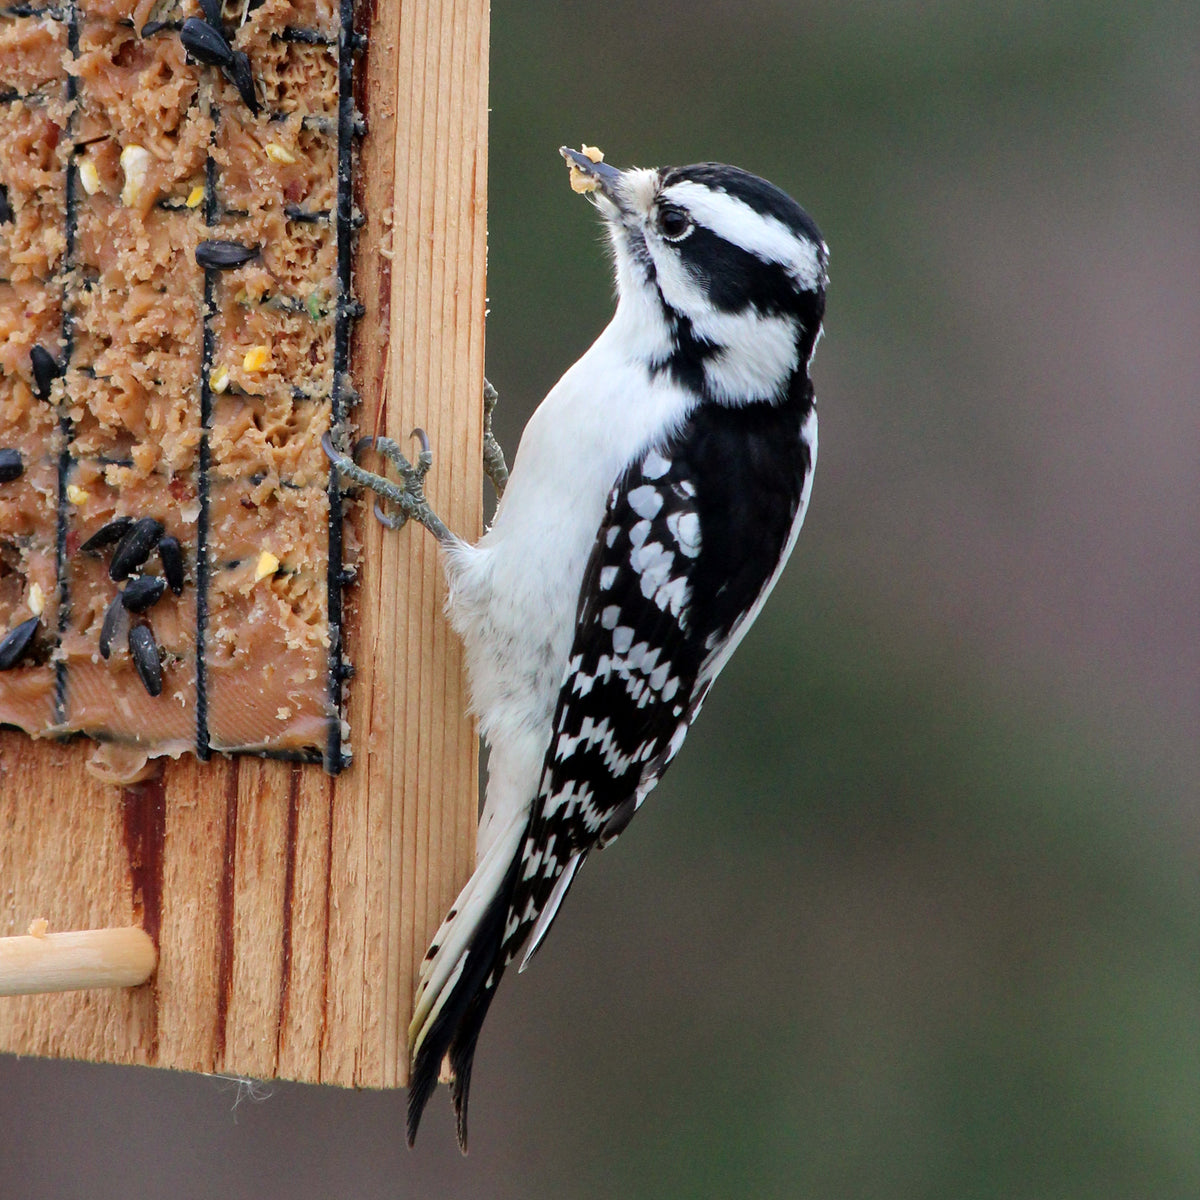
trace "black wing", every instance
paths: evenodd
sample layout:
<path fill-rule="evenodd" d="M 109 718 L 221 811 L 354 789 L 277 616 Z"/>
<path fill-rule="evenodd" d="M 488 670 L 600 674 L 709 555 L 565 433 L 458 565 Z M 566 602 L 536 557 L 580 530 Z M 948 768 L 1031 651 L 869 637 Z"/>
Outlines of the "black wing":
<path fill-rule="evenodd" d="M 788 547 L 812 459 L 802 424 L 812 405 L 808 403 L 701 409 L 668 444 L 649 451 L 629 467 L 613 490 L 581 588 L 575 635 L 523 855 L 522 871 L 509 908 L 503 962 L 509 962 L 535 926 L 528 957 L 537 948 L 586 853 L 619 835 L 679 749 L 714 677 L 713 661 L 758 600 Z"/>

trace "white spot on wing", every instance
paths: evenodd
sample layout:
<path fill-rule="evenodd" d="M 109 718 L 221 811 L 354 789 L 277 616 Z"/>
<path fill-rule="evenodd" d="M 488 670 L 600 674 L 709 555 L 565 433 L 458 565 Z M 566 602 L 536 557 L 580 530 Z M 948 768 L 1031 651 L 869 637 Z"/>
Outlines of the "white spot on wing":
<path fill-rule="evenodd" d="M 574 678 L 571 691 L 580 697 L 587 696 L 591 691 L 596 681 L 596 677 L 582 673 L 578 673 Z"/>
<path fill-rule="evenodd" d="M 671 462 L 656 450 L 651 450 L 646 456 L 642 464 L 642 474 L 646 479 L 653 480 L 659 479 L 670 470 Z"/>
<path fill-rule="evenodd" d="M 665 611 L 669 608 L 672 615 L 680 620 L 680 625 L 685 625 L 685 621 L 680 618 L 690 598 L 690 591 L 686 577 L 678 576 L 661 586 L 655 594 L 654 601 L 660 610 Z"/>
<path fill-rule="evenodd" d="M 662 507 L 662 498 L 658 490 L 651 485 L 645 484 L 630 491 L 628 495 L 628 501 L 631 507 L 639 517 L 648 518 L 653 518 Z"/>
<path fill-rule="evenodd" d="M 650 532 L 651 528 L 651 521 L 643 519 L 636 523 L 630 531 L 630 542 L 634 548 L 640 547 L 644 543 Z"/>
<path fill-rule="evenodd" d="M 644 597 L 650 598 L 658 588 L 669 580 L 675 554 L 657 542 L 650 542 L 635 550 L 630 557 L 631 566 L 641 577 L 641 590 Z"/>
<path fill-rule="evenodd" d="M 696 557 L 700 550 L 700 526 L 698 514 L 693 511 L 687 511 L 680 513 L 671 513 L 667 519 L 668 528 L 678 545 L 681 552 L 688 557 Z"/>

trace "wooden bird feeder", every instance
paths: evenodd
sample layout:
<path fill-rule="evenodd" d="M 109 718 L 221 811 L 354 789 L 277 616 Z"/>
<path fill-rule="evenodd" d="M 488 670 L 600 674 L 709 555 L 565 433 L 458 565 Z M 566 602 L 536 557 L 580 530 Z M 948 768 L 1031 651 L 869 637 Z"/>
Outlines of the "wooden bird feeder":
<path fill-rule="evenodd" d="M 336 776 L 316 764 L 222 755 L 168 759 L 157 779 L 124 787 L 100 782 L 84 768 L 92 745 L 0 729 L 0 1051 L 366 1087 L 395 1087 L 407 1082 L 406 1034 L 417 967 L 436 927 L 473 866 L 477 795 L 477 736 L 467 711 L 459 647 L 442 616 L 443 586 L 434 540 L 418 529 L 389 533 L 358 503 L 347 508 L 347 523 L 361 544 L 356 583 L 345 592 L 345 645 L 354 669 L 346 709 L 353 762 Z M 415 424 L 428 430 L 437 458 L 426 489 L 450 528 L 472 535 L 480 526 L 488 56 L 488 2 L 349 5 L 341 12 L 365 38 L 341 37 L 339 54 L 354 56 L 354 103 L 366 122 L 354 171 L 354 204 L 366 218 L 357 232 L 352 290 L 364 309 L 353 330 L 352 377 L 362 401 L 354 416 L 364 434 L 382 409 L 381 431 L 404 443 Z"/>

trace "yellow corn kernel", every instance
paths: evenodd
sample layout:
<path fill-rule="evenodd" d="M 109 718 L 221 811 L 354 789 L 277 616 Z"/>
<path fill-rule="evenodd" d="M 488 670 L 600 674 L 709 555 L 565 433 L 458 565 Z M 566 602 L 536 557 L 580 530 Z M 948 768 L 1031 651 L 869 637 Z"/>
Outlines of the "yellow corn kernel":
<path fill-rule="evenodd" d="M 66 486 L 66 494 L 68 501 L 72 504 L 77 506 L 85 504 L 90 498 L 90 493 L 85 489 L 73 483 Z"/>
<path fill-rule="evenodd" d="M 273 162 L 279 164 L 294 164 L 297 160 L 296 156 L 289 150 L 285 147 L 276 143 L 269 143 L 265 145 L 264 150 L 268 158 Z"/>
<path fill-rule="evenodd" d="M 187 209 L 195 209 L 200 205 L 204 198 L 205 191 L 204 187 L 200 185 L 196 185 L 190 191 L 185 202 Z"/>
<path fill-rule="evenodd" d="M 263 371 L 271 365 L 272 358 L 270 346 L 260 344 L 251 347 L 245 354 L 243 360 L 243 370 L 249 373 Z"/>
<path fill-rule="evenodd" d="M 274 575 L 280 566 L 280 560 L 268 550 L 263 550 L 260 554 L 256 565 L 254 579 L 256 583 L 269 576 Z"/>
<path fill-rule="evenodd" d="M 101 188 L 101 181 L 98 170 L 94 162 L 89 158 L 83 158 L 79 164 L 78 175 L 80 182 L 85 192 L 89 195 L 95 195 Z"/>
<path fill-rule="evenodd" d="M 45 595 L 41 586 L 35 581 L 30 584 L 27 604 L 30 611 L 33 615 L 39 617 L 43 614 L 45 607 Z"/>
<path fill-rule="evenodd" d="M 40 939 L 46 937 L 49 927 L 49 923 L 47 919 L 43 917 L 41 918 L 36 918 L 30 922 L 27 931 L 28 936 Z"/>
<path fill-rule="evenodd" d="M 124 173 L 125 181 L 121 194 L 122 205 L 134 207 L 145 184 L 152 157 L 149 151 L 139 145 L 131 144 L 123 149 L 120 156 L 120 164 Z"/>
<path fill-rule="evenodd" d="M 210 391 L 216 394 L 222 394 L 227 390 L 230 380 L 230 373 L 227 367 L 221 366 L 216 369 L 210 376 Z"/>

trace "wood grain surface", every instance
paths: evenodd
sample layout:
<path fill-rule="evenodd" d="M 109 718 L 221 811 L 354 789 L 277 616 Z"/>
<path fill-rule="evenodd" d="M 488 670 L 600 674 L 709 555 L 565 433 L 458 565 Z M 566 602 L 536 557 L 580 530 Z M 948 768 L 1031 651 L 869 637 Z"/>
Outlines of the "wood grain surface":
<path fill-rule="evenodd" d="M 12 730 L 0 731 L 0 936 L 24 934 L 32 919 L 47 918 L 51 932 L 140 924 L 159 944 L 159 970 L 141 987 L 0 998 L 0 1051 L 375 1087 L 406 1082 L 405 1038 L 415 972 L 429 939 L 472 866 L 477 796 L 477 738 L 466 715 L 460 651 L 442 616 L 443 586 L 434 541 L 419 528 L 389 533 L 354 504 L 349 519 L 362 545 L 357 584 L 347 592 L 347 645 L 357 673 L 350 686 L 351 767 L 335 779 L 315 767 L 247 758 L 168 762 L 160 778 L 127 789 L 99 783 L 83 768 L 91 746 L 32 740 Z M 357 205 L 367 217 L 358 241 L 354 287 L 367 312 L 356 326 L 353 362 L 360 427 L 404 440 L 418 423 L 429 432 L 436 458 L 426 491 L 451 529 L 473 536 L 481 522 L 481 403 L 486 252 L 488 9 L 486 0 L 360 3 L 358 26 L 369 38 L 358 65 L 357 105 L 368 121 L 357 172 Z"/>

